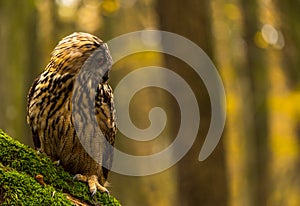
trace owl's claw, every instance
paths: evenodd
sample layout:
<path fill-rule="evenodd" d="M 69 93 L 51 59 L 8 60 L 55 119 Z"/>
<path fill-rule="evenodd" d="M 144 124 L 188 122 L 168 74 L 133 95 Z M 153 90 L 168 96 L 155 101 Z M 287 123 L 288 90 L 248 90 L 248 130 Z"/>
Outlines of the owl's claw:
<path fill-rule="evenodd" d="M 96 188 L 91 194 L 92 197 L 96 194 L 97 190 Z"/>
<path fill-rule="evenodd" d="M 91 192 L 91 196 L 94 196 L 98 190 L 102 193 L 107 193 L 108 195 L 110 194 L 108 190 L 98 182 L 98 177 L 95 175 L 87 176 L 79 174 L 76 174 L 73 178 L 73 180 L 79 180 L 77 181 L 87 182 L 89 187 L 89 191 Z"/>
<path fill-rule="evenodd" d="M 36 148 L 38 149 L 36 150 L 38 155 L 41 155 L 42 154 L 42 150 L 40 148 Z"/>
<path fill-rule="evenodd" d="M 77 175 L 74 175 L 72 179 L 74 180 L 72 181 L 76 180 L 79 180 L 78 175 L 79 177 L 79 174 L 75 174 Z"/>
<path fill-rule="evenodd" d="M 57 166 L 61 165 L 60 164 L 60 160 L 55 160 L 57 161 L 53 161 L 53 165 L 54 164 Z"/>
<path fill-rule="evenodd" d="M 92 192 L 90 187 L 91 196 L 94 196 L 96 193 L 98 189 L 101 193 L 107 193 L 105 194 L 110 195 L 110 192 L 104 187 L 100 185 L 100 186 L 99 188 L 97 184 L 95 190 L 94 188 Z"/>

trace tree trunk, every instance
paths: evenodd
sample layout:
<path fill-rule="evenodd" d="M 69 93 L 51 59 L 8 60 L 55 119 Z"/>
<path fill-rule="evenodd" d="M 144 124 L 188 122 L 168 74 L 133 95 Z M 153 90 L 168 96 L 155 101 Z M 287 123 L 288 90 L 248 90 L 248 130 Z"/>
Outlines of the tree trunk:
<path fill-rule="evenodd" d="M 187 65 L 177 59 L 173 58 L 169 56 L 165 56 L 165 63 L 167 68 L 171 69 L 183 77 L 193 89 L 199 105 L 201 116 L 201 122 L 198 136 L 193 146 L 184 158 L 178 163 L 178 171 L 179 205 L 227 205 L 227 187 L 225 161 L 223 146 L 223 140 L 220 141 L 217 147 L 210 157 L 203 162 L 197 162 L 198 156 L 209 127 L 210 121 L 210 104 L 208 95 L 204 86 L 201 82 L 201 78 L 196 76 Z M 159 15 L 160 25 L 160 29 L 176 33 L 189 39 L 199 46 L 212 58 L 213 46 L 210 23 L 210 1 L 174 1 L 171 3 L 165 0 L 157 1 L 157 11 Z M 180 119 L 179 113 L 174 113 L 174 119 Z M 176 136 L 176 131 L 172 134 Z M 184 93 L 186 91 L 180 91 Z"/>
<path fill-rule="evenodd" d="M 246 146 L 247 144 L 246 157 L 247 172 L 245 175 L 249 190 L 251 205 L 267 205 L 268 190 L 267 192 L 268 184 L 268 152 L 269 154 L 268 145 L 268 119 L 267 98 L 268 80 L 267 76 L 268 72 L 265 62 L 265 52 L 255 44 L 255 37 L 260 28 L 259 23 L 260 12 L 259 8 L 258 1 L 253 1 L 241 0 L 242 11 L 243 15 L 243 37 L 246 44 L 245 55 L 245 68 L 241 75 L 245 75 L 245 80 L 247 81 L 250 88 L 246 94 L 247 101 L 246 105 L 248 105 L 244 110 L 244 115 L 245 121 L 248 125 L 249 133 L 246 137 Z"/>
<path fill-rule="evenodd" d="M 5 98 L 1 100 L 0 112 L 2 115 L 0 122 L 1 127 L 5 129 L 9 133 L 13 135 L 20 140 L 23 137 L 22 141 L 28 144 L 30 140 L 25 138 L 28 131 L 25 118 L 26 114 L 26 93 L 24 88 L 28 88 L 27 81 L 30 74 L 30 70 L 36 66 L 36 62 L 38 61 L 36 48 L 36 13 L 34 1 L 21 1 L 16 3 L 15 1 L 1 1 L 0 12 L 1 25 L 0 40 L 0 68 L 1 72 L 0 79 L 0 96 Z"/>

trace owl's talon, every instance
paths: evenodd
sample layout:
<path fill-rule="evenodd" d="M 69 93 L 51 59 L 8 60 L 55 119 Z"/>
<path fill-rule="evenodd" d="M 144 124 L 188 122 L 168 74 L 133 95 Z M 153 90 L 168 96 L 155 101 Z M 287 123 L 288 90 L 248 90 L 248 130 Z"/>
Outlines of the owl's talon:
<path fill-rule="evenodd" d="M 105 187 L 106 190 L 103 192 L 106 193 L 108 195 L 110 195 L 110 193 Z"/>
<path fill-rule="evenodd" d="M 79 181 L 86 182 L 88 183 L 89 191 L 90 191 L 92 196 L 94 196 L 98 190 L 102 193 L 107 193 L 108 195 L 110 194 L 108 190 L 98 182 L 98 177 L 95 175 L 87 176 L 79 174 L 76 174 L 73 178 L 73 180 L 77 180 Z"/>
<path fill-rule="evenodd" d="M 79 174 L 75 174 L 73 177 L 73 181 L 76 180 L 83 182 L 87 182 L 87 177 L 83 175 Z"/>
<path fill-rule="evenodd" d="M 91 196 L 94 196 L 96 194 L 97 190 L 99 190 L 101 194 L 102 193 L 107 193 L 105 194 L 110 195 L 110 192 L 106 188 L 99 184 L 99 185 L 96 183 L 95 182 L 96 186 L 95 184 L 96 188 L 95 189 L 91 189 L 90 187 Z M 94 187 L 93 185 L 92 187 Z"/>
<path fill-rule="evenodd" d="M 57 161 L 53 161 L 53 165 L 54 164 L 57 166 L 61 165 L 60 164 L 60 160 L 55 160 Z"/>
<path fill-rule="evenodd" d="M 92 197 L 96 194 L 97 190 L 96 188 L 91 194 Z"/>

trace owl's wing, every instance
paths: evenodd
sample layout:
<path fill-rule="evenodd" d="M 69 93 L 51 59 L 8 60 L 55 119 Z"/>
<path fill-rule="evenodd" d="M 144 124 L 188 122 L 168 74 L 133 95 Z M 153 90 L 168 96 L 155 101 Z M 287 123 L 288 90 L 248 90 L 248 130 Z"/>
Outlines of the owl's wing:
<path fill-rule="evenodd" d="M 96 115 L 97 121 L 101 130 L 107 141 L 105 143 L 103 147 L 102 155 L 102 164 L 106 166 L 107 167 L 102 167 L 103 173 L 104 178 L 107 179 L 108 173 L 110 169 L 112 164 L 113 154 L 113 147 L 109 146 L 109 144 L 113 146 L 115 141 L 116 130 L 115 113 L 113 98 L 113 93 L 112 89 L 109 84 L 103 83 L 105 84 L 99 84 L 98 86 L 96 98 Z"/>
<path fill-rule="evenodd" d="M 38 134 L 37 130 L 34 126 L 33 128 L 33 124 L 35 120 L 32 114 L 36 111 L 31 111 L 34 109 L 32 108 L 34 103 L 33 100 L 35 93 L 37 82 L 38 84 L 39 77 L 35 79 L 31 87 L 30 88 L 27 98 L 27 122 L 30 126 L 32 134 L 34 145 L 35 149 L 39 149 L 41 147 L 41 143 Z"/>

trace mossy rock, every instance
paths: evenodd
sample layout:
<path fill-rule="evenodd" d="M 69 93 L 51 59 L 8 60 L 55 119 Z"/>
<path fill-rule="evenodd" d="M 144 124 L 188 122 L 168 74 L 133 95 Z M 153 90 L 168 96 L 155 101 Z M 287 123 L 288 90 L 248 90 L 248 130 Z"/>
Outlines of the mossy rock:
<path fill-rule="evenodd" d="M 117 206 L 121 204 L 112 196 L 98 192 L 92 197 L 86 184 L 77 181 L 73 181 L 72 175 L 63 170 L 63 168 L 54 164 L 47 156 L 41 154 L 29 147 L 11 138 L 0 129 L 0 205 L 102 205 Z"/>

